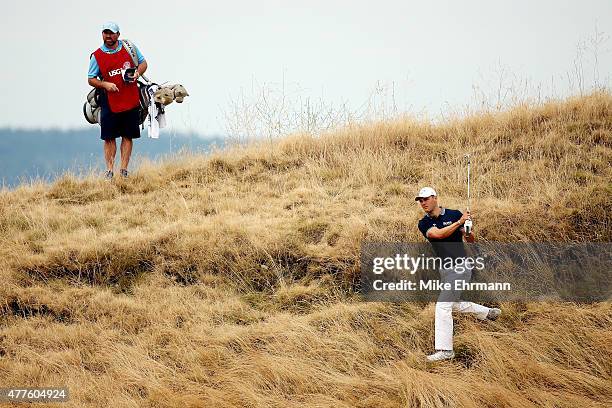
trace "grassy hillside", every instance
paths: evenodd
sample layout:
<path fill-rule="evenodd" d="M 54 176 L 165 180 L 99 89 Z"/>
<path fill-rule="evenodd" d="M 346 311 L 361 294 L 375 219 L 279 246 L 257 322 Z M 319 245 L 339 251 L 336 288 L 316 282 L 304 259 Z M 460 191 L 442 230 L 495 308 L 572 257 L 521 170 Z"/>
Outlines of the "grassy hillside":
<path fill-rule="evenodd" d="M 144 165 L 127 180 L 75 179 L 67 176 L 51 185 L 35 185 L 0 193 L 0 386 L 68 386 L 72 397 L 66 407 L 540 407 L 605 407 L 612 402 L 612 307 L 609 302 L 582 306 L 568 303 L 501 304 L 504 314 L 497 322 L 482 323 L 465 316 L 456 317 L 455 338 L 457 359 L 436 365 L 425 364 L 424 354 L 432 350 L 434 305 L 363 303 L 353 291 L 359 272 L 359 251 L 361 240 L 422 241 L 415 224 L 423 214 L 412 198 L 421 185 L 433 185 L 445 207 L 464 207 L 464 153 L 473 152 L 473 219 L 479 239 L 490 241 L 611 241 L 612 229 L 612 96 L 604 93 L 535 107 L 521 106 L 504 113 L 480 114 L 435 125 L 408 119 L 353 128 L 320 137 L 297 135 L 276 142 L 226 150 L 156 166 Z"/>

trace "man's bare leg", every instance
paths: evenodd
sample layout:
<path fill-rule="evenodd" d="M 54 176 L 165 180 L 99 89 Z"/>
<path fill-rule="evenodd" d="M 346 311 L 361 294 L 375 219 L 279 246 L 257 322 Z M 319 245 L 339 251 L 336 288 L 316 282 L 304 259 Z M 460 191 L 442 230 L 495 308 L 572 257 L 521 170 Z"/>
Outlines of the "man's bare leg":
<path fill-rule="evenodd" d="M 120 148 L 121 152 L 121 170 L 127 170 L 132 150 L 133 142 L 134 141 L 130 138 L 122 137 L 122 140 Z"/>
<path fill-rule="evenodd" d="M 110 139 L 112 140 L 104 140 L 104 151 L 105 161 L 107 166 L 107 170 L 109 171 L 113 171 L 115 157 L 116 151 L 116 143 L 115 139 Z"/>

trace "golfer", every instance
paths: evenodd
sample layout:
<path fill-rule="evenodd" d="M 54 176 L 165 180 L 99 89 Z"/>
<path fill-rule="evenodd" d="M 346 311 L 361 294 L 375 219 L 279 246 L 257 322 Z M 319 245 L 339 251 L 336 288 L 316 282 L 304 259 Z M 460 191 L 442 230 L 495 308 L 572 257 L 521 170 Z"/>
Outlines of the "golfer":
<path fill-rule="evenodd" d="M 445 208 L 439 206 L 436 192 L 432 187 L 423 187 L 415 198 L 425 212 L 425 216 L 418 222 L 418 228 L 427 240 L 431 242 L 436 255 L 441 258 L 450 257 L 454 259 L 466 256 L 463 240 L 474 242 L 473 232 L 466 236 L 463 227 L 464 222 L 471 218 L 468 210 L 464 215 L 461 211 Z M 453 310 L 464 313 L 474 313 L 481 320 L 489 319 L 494 320 L 498 318 L 501 313 L 500 309 L 487 307 L 471 302 L 459 301 L 461 291 L 450 290 L 441 292 L 437 301 L 435 311 L 435 353 L 426 357 L 430 361 L 437 361 L 450 359 L 454 358 L 453 343 Z M 454 288 L 454 281 L 459 279 L 469 281 L 471 277 L 471 270 L 440 269 L 441 282 L 450 282 Z"/>
<path fill-rule="evenodd" d="M 133 144 L 133 139 L 140 138 L 139 119 L 139 110 L 140 106 L 139 93 L 136 81 L 147 70 L 147 62 L 135 46 L 138 63 L 136 68 L 130 54 L 119 39 L 120 33 L 119 26 L 113 22 L 107 22 L 102 27 L 102 33 L 103 45 L 92 53 L 89 66 L 88 79 L 89 85 L 98 88 L 101 92 L 99 100 L 101 108 L 100 116 L 101 138 L 104 142 L 104 154 L 107 167 L 106 178 L 112 180 L 116 150 L 116 138 L 121 137 L 121 156 L 120 173 L 122 177 L 128 177 L 128 166 Z M 128 71 L 135 68 L 135 72 Z"/>

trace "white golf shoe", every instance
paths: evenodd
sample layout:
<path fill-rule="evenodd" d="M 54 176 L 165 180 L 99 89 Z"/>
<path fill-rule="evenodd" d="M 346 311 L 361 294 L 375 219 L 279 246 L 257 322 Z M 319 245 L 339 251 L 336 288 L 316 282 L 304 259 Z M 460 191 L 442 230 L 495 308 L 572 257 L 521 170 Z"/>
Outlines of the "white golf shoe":
<path fill-rule="evenodd" d="M 427 356 L 427 360 L 430 362 L 433 362 L 446 360 L 453 359 L 455 355 L 454 351 L 450 350 L 439 350 L 432 354 Z"/>
<path fill-rule="evenodd" d="M 487 315 L 487 319 L 495 321 L 501 314 L 501 309 L 497 308 L 491 308 L 488 313 Z"/>

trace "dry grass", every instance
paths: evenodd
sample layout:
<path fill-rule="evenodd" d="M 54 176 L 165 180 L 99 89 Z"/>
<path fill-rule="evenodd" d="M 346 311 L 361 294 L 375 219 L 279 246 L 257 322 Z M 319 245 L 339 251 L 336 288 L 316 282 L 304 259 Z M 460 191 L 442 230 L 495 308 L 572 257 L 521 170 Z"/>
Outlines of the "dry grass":
<path fill-rule="evenodd" d="M 353 291 L 362 239 L 422 241 L 415 224 L 422 215 L 412 199 L 419 186 L 434 185 L 444 206 L 463 207 L 464 189 L 463 153 L 473 152 L 474 219 L 481 241 L 611 241 L 612 96 L 604 93 L 535 107 L 519 106 L 505 113 L 476 115 L 435 125 L 409 120 L 372 124 L 318 137 L 296 135 L 277 142 L 232 149 L 170 163 L 141 167 L 128 181 L 64 178 L 49 186 L 38 184 L 0 193 L 0 385 L 5 386 L 69 386 L 72 397 L 65 407 L 537 407 L 604 407 L 612 403 L 612 307 L 608 304 L 503 304 L 504 314 L 498 322 L 485 324 L 458 316 L 456 334 L 457 358 L 452 362 L 426 366 L 423 356 L 433 345 L 433 305 L 361 303 Z"/>

